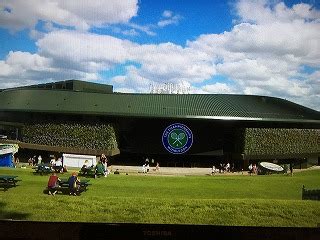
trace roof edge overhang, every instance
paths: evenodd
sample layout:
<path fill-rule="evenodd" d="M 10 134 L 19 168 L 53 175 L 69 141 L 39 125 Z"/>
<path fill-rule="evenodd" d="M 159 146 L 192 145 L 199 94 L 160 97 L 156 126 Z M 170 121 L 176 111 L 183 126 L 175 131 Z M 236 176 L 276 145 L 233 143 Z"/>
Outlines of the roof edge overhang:
<path fill-rule="evenodd" d="M 91 112 L 83 111 L 60 111 L 62 110 L 56 111 L 55 110 L 49 111 L 37 110 L 15 109 L 7 109 L 1 111 L 6 112 L 15 112 L 34 113 L 55 114 L 59 114 L 59 115 L 63 114 L 78 115 L 96 116 L 119 117 L 124 117 L 145 118 L 168 119 L 188 119 L 188 120 L 192 119 L 207 120 L 228 121 L 232 121 L 255 122 L 265 122 L 288 123 L 298 123 L 315 124 L 320 126 L 320 120 L 314 119 L 298 119 L 276 118 L 261 118 L 245 117 L 223 116 L 210 116 L 188 115 L 166 115 L 166 116 L 146 114 L 133 114 L 123 113 L 105 112 L 89 111 Z"/>

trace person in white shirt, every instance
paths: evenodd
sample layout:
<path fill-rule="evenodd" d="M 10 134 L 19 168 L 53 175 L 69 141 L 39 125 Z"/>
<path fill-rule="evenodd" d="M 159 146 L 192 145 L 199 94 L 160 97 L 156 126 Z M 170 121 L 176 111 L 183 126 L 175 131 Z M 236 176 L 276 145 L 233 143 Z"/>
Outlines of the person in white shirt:
<path fill-rule="evenodd" d="M 50 166 L 53 167 L 55 166 L 55 162 L 56 162 L 55 158 L 52 158 L 50 161 Z"/>
<path fill-rule="evenodd" d="M 40 165 L 42 161 L 42 158 L 40 154 L 38 157 L 38 165 Z"/>
<path fill-rule="evenodd" d="M 212 167 L 211 175 L 214 175 L 216 172 L 216 168 L 214 164 Z"/>
<path fill-rule="evenodd" d="M 142 168 L 142 172 L 145 173 L 147 173 L 147 168 L 146 164 L 143 164 Z"/>
<path fill-rule="evenodd" d="M 81 169 L 82 173 L 83 171 L 83 175 L 84 175 L 88 174 L 89 170 L 90 165 L 89 167 L 89 162 L 90 161 L 86 160 L 85 161 Z"/>
<path fill-rule="evenodd" d="M 61 172 L 63 168 L 61 157 L 60 159 L 59 157 L 55 163 L 55 167 L 54 168 L 56 172 Z"/>
<path fill-rule="evenodd" d="M 249 169 L 249 173 L 251 176 L 252 172 L 253 167 L 251 163 L 248 168 Z"/>
<path fill-rule="evenodd" d="M 230 172 L 230 165 L 229 161 L 226 165 L 226 171 L 229 172 Z"/>

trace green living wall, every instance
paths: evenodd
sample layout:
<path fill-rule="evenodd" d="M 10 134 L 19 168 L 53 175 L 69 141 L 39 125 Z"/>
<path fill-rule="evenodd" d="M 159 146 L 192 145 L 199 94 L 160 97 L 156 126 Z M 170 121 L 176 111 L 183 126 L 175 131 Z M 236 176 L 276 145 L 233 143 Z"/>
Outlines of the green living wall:
<path fill-rule="evenodd" d="M 22 129 L 22 138 L 23 142 L 42 145 L 55 146 L 75 148 L 82 148 L 100 150 L 110 150 L 117 149 L 118 146 L 115 128 L 112 124 L 99 124 L 94 125 L 84 124 L 64 124 L 41 123 L 39 124 L 25 125 Z"/>
<path fill-rule="evenodd" d="M 267 128 L 247 128 L 242 130 L 243 136 L 243 153 L 247 155 L 258 155 L 291 154 L 305 154 L 320 153 L 320 129 L 299 129 Z"/>

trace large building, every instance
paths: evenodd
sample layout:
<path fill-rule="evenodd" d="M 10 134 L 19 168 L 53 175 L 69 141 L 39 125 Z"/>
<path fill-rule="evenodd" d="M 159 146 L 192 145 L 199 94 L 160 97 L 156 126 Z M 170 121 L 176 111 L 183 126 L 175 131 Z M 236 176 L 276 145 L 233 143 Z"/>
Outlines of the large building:
<path fill-rule="evenodd" d="M 261 96 L 218 94 L 130 94 L 113 92 L 113 86 L 73 80 L 0 90 L 0 142 L 17 142 L 21 149 L 38 150 L 50 152 L 65 153 L 90 154 L 97 155 L 105 153 L 118 163 L 138 163 L 142 158 L 149 157 L 157 160 L 168 166 L 207 166 L 224 161 L 232 162 L 236 168 L 241 168 L 250 161 L 262 161 L 308 163 L 318 164 L 320 155 L 320 113 L 316 111 L 280 98 Z"/>

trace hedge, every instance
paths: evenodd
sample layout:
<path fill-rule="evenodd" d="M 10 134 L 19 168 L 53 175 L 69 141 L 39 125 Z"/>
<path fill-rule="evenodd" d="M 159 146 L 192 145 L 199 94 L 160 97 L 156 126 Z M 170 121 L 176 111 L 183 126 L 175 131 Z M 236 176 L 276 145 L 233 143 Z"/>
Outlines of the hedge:
<path fill-rule="evenodd" d="M 22 129 L 22 141 L 28 143 L 38 144 L 42 145 L 55 146 L 77 148 L 82 148 L 100 150 L 110 150 L 118 148 L 118 144 L 117 140 L 116 133 L 114 126 L 110 124 L 99 124 L 94 125 L 84 124 L 70 124 L 62 123 L 58 124 L 50 123 L 39 123 L 37 124 L 25 125 Z"/>
<path fill-rule="evenodd" d="M 246 128 L 244 132 L 244 138 L 243 153 L 249 155 L 256 155 L 279 154 L 291 154 L 320 153 L 320 129 L 299 129 L 267 128 Z"/>

